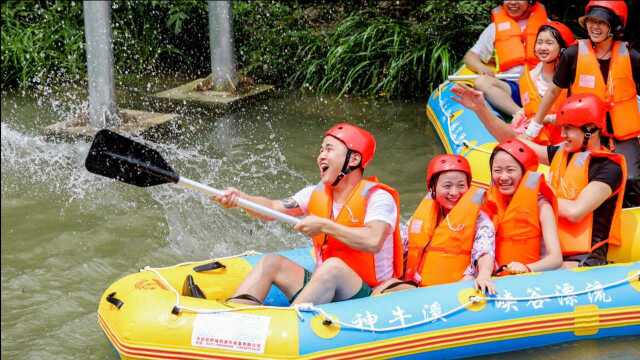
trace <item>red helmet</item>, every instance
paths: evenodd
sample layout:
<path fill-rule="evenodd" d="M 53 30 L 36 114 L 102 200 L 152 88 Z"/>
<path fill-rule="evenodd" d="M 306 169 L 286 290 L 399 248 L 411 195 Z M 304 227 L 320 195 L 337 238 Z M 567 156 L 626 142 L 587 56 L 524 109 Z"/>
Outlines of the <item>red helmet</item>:
<path fill-rule="evenodd" d="M 593 124 L 600 129 L 606 130 L 606 114 L 608 110 L 608 105 L 597 96 L 589 93 L 571 95 L 561 106 L 556 113 L 556 125 L 560 126 L 569 125 L 577 127 L 581 127 L 586 125 Z"/>
<path fill-rule="evenodd" d="M 557 21 L 548 20 L 544 25 L 551 27 L 557 30 L 560 34 L 562 38 L 565 43 L 566 47 L 568 47 L 576 43 L 576 40 L 573 33 L 569 27 L 562 23 Z"/>
<path fill-rule="evenodd" d="M 472 175 L 470 165 L 466 158 L 460 155 L 442 154 L 432 158 L 427 168 L 427 173 L 426 180 L 427 188 L 429 188 L 432 177 L 439 173 L 446 171 L 461 171 L 465 173 L 470 182 Z"/>
<path fill-rule="evenodd" d="M 522 142 L 516 139 L 512 139 L 503 142 L 497 145 L 494 149 L 491 155 L 490 162 L 492 163 L 494 155 L 500 150 L 502 150 L 506 152 L 516 159 L 525 170 L 536 171 L 538 167 L 539 163 L 537 154 L 529 147 Z"/>
<path fill-rule="evenodd" d="M 580 17 L 578 21 L 582 27 L 585 27 L 584 22 L 586 18 L 590 15 L 590 11 L 595 7 L 599 7 L 607 9 L 614 13 L 618 17 L 623 28 L 626 27 L 628 15 L 628 8 L 626 2 L 623 0 L 592 0 L 585 6 L 585 16 Z M 621 29 L 614 29 L 617 30 L 623 30 Z"/>
<path fill-rule="evenodd" d="M 341 123 L 332 127 L 332 128 L 325 132 L 325 136 L 331 136 L 341 141 L 350 150 L 357 152 L 361 155 L 361 167 L 364 169 L 374 156 L 376 145 L 375 137 L 369 132 L 357 126 L 346 123 Z"/>

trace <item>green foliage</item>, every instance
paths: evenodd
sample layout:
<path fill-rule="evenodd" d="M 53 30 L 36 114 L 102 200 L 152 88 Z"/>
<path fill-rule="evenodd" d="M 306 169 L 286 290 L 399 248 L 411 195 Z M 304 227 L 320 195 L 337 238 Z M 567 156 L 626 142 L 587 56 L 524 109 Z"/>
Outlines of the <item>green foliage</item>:
<path fill-rule="evenodd" d="M 45 9 L 39 3 L 32 1 L 20 1 L 10 0 L 2 3 L 1 8 L 2 23 L 1 42 L 2 66 L 1 64 L 2 84 L 26 84 L 30 81 L 37 80 L 53 71 L 60 75 L 66 74 L 72 76 L 83 72 L 85 67 L 85 56 L 83 42 L 82 13 L 76 2 L 57 2 Z"/>
<path fill-rule="evenodd" d="M 311 89 L 318 92 L 345 95 L 404 97 L 422 97 L 452 72 L 490 20 L 490 9 L 501 2 L 497 0 L 358 1 L 326 0 L 319 2 L 282 2 L 273 0 L 233 1 L 234 45 L 239 69 L 257 82 Z M 186 76 L 200 76 L 210 73 L 207 2 L 203 0 L 168 1 L 164 0 L 114 0 L 112 4 L 112 21 L 114 60 L 118 76 L 133 76 L 180 73 Z M 82 2 L 63 0 L 8 0 L 1 3 L 2 86 L 29 86 L 31 81 L 53 76 L 76 80 L 83 79 L 86 72 Z M 567 22 L 577 31 L 576 14 L 581 12 L 587 0 L 544 0 L 549 12 L 556 19 Z M 628 28 L 629 40 L 638 39 L 637 25 Z M 637 14 L 638 6 L 631 5 L 630 14 Z M 630 24 L 634 24 L 634 17 L 630 15 Z"/>
<path fill-rule="evenodd" d="M 449 1 L 427 1 L 419 7 L 414 14 L 417 22 L 423 27 L 425 33 L 432 38 L 436 38 L 449 45 L 450 49 L 458 55 L 463 54 L 476 41 L 478 36 L 482 31 L 490 22 L 490 11 L 496 5 L 497 1 L 459 0 L 455 1 L 447 0 Z"/>
<path fill-rule="evenodd" d="M 2 53 L 2 87 L 12 85 L 29 86 L 32 81 L 47 77 L 54 77 L 61 80 L 84 78 L 86 70 L 86 58 L 84 43 L 83 5 L 81 1 L 52 0 L 38 1 L 9 0 L 1 3 L 2 33 L 1 43 Z M 119 74 L 142 75 L 163 71 L 167 72 L 183 68 L 187 73 L 208 59 L 208 39 L 206 9 L 206 2 L 197 0 L 184 0 L 176 3 L 156 0 L 152 1 L 121 0 L 112 2 L 112 33 L 115 68 Z"/>
<path fill-rule="evenodd" d="M 420 6 L 410 16 L 398 19 L 383 15 L 372 9 L 358 11 L 340 22 L 323 43 L 307 45 L 297 56 L 304 60 L 291 81 L 322 93 L 335 92 L 342 95 L 348 94 L 374 96 L 411 97 L 420 96 L 441 82 L 453 71 L 456 64 L 477 35 L 468 34 L 482 31 L 491 4 L 479 6 L 477 1 L 462 0 L 453 2 L 447 1 L 429 1 Z M 324 55 L 323 51 L 324 45 L 329 49 Z"/>
<path fill-rule="evenodd" d="M 366 9 L 343 20 L 327 40 L 328 50 L 325 57 L 321 55 L 322 48 L 314 44 L 306 47 L 297 55 L 306 59 L 292 80 L 296 81 L 301 80 L 305 86 L 323 93 L 336 92 L 340 95 L 348 94 L 363 95 L 400 95 L 417 90 L 420 85 L 410 79 L 421 78 L 428 71 L 430 49 L 433 47 L 424 33 L 418 28 L 407 22 L 394 20 L 387 17 L 372 16 Z M 441 47 L 439 53 L 447 56 L 448 51 Z"/>
<path fill-rule="evenodd" d="M 238 62 L 245 73 L 260 82 L 276 84 L 284 84 L 299 68 L 302 62 L 298 55 L 307 47 L 322 47 L 326 38 L 322 27 L 335 21 L 344 11 L 341 7 L 317 4 L 312 7 L 298 5 L 293 3 L 266 1 L 254 2 L 233 2 L 234 32 L 234 42 L 237 48 L 236 55 Z"/>
<path fill-rule="evenodd" d="M 189 56 L 188 49 L 201 46 L 200 44 L 207 39 L 206 1 L 188 0 L 177 2 L 157 1 L 143 2 L 135 0 L 114 1 L 112 16 L 113 45 L 116 68 L 120 74 L 142 75 L 175 70 L 176 63 L 189 70 L 193 65 L 193 60 L 201 61 L 208 50 L 208 46 L 196 56 Z M 204 28 L 195 33 L 193 28 L 194 24 Z M 205 17 L 199 22 L 191 19 L 199 19 Z"/>

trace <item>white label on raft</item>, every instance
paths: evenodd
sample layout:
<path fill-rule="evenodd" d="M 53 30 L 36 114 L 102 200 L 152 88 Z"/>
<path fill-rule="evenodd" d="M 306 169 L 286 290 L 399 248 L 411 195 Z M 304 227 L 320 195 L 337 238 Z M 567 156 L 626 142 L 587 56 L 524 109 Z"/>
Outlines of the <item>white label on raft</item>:
<path fill-rule="evenodd" d="M 266 340 L 269 329 L 270 317 L 254 315 L 231 313 L 219 313 L 217 314 L 198 314 L 193 322 L 192 341 L 193 346 L 224 349 L 234 351 L 248 352 L 261 354 L 264 353 Z"/>

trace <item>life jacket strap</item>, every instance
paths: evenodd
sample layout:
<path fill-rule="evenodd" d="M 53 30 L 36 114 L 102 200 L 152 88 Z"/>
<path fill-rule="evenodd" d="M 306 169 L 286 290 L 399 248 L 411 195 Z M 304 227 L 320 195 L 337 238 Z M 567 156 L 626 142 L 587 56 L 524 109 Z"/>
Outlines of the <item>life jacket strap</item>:
<path fill-rule="evenodd" d="M 592 246 L 591 251 L 592 252 L 596 251 L 595 250 L 608 243 L 610 241 L 607 239 L 600 241 L 594 245 Z"/>

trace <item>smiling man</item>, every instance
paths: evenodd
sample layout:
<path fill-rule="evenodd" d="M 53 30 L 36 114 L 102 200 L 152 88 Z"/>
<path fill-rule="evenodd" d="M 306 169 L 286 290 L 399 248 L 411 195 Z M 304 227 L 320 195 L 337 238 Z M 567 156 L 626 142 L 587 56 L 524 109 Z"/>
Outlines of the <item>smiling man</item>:
<path fill-rule="evenodd" d="M 486 27 L 474 45 L 465 55 L 463 60 L 466 66 L 481 75 L 475 82 L 474 86 L 485 94 L 486 99 L 501 111 L 511 116 L 517 112 L 522 106 L 519 90 L 518 81 L 510 80 L 500 80 L 495 77 L 496 72 L 521 75 L 524 70 L 524 65 L 529 64 L 531 68 L 539 62 L 534 53 L 535 38 L 540 27 L 547 22 L 547 14 L 543 5 L 533 0 L 505 0 L 502 5 L 492 9 L 492 23 Z M 497 68 L 489 64 L 495 50 Z M 510 97 L 503 95 L 510 93 Z"/>
<path fill-rule="evenodd" d="M 345 123 L 335 125 L 325 133 L 317 159 L 320 181 L 318 185 L 306 187 L 291 197 L 283 200 L 273 200 L 260 196 L 251 196 L 233 188 L 226 189 L 224 195 L 214 199 L 228 207 L 237 206 L 238 198 L 244 198 L 293 216 L 305 216 L 293 229 L 305 234 L 313 240 L 317 269 L 312 273 L 285 257 L 274 254 L 265 255 L 258 263 L 229 300 L 250 304 L 261 304 L 273 283 L 280 288 L 292 304 L 309 303 L 319 304 L 370 296 L 372 288 L 388 278 L 402 276 L 403 254 L 399 228 L 399 197 L 397 191 L 373 178 L 364 179 L 363 174 L 364 170 L 373 158 L 376 145 L 373 135 L 361 128 Z M 254 214 L 265 221 L 270 219 Z"/>

